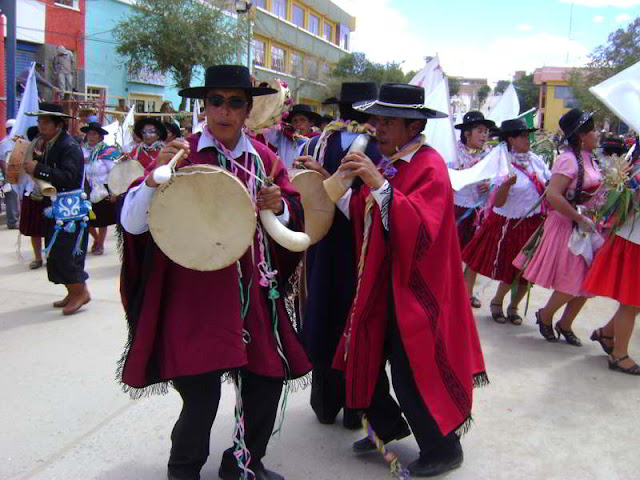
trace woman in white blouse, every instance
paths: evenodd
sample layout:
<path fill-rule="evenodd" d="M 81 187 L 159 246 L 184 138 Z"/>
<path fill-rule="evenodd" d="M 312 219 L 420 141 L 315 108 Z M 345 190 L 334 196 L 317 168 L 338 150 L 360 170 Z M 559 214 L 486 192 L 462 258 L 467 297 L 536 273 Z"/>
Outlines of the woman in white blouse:
<path fill-rule="evenodd" d="M 114 165 L 114 161 L 122 155 L 119 149 L 104 143 L 104 136 L 108 134 L 98 122 L 93 122 L 80 129 L 86 136 L 86 143 L 82 146 L 85 153 L 85 170 L 86 180 L 90 188 L 90 199 L 93 205 L 93 212 L 96 218 L 89 222 L 90 228 L 89 232 L 94 241 L 91 251 L 94 255 L 102 255 L 104 251 L 104 244 L 107 234 L 108 226 L 116 223 L 115 196 L 110 194 L 108 187 L 108 176 Z"/>
<path fill-rule="evenodd" d="M 529 239 L 544 221 L 543 204 L 533 208 L 539 201 L 544 192 L 545 186 L 551 175 L 547 166 L 541 158 L 530 151 L 529 135 L 538 129 L 528 128 L 524 120 L 516 119 L 503 122 L 500 131 L 500 138 L 507 142 L 514 175 L 498 180 L 499 184 L 492 210 L 462 252 L 463 261 L 467 264 L 468 270 L 465 274 L 470 292 L 478 272 L 500 282 L 490 306 L 492 317 L 498 323 L 510 322 L 515 325 L 521 325 L 522 319 L 518 312 L 518 306 L 527 290 L 527 281 L 519 279 L 518 289 L 512 294 L 506 318 L 503 311 L 503 301 L 519 273 L 512 262 Z"/>

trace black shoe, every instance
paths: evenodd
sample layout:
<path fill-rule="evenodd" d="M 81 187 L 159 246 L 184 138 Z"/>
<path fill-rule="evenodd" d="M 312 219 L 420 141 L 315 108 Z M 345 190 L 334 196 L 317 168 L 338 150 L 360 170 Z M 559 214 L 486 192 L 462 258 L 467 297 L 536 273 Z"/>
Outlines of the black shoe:
<path fill-rule="evenodd" d="M 575 334 L 572 330 L 565 330 L 560 326 L 558 321 L 555 326 L 555 329 L 558 335 L 559 340 L 563 335 L 565 338 L 565 342 L 573 346 L 579 347 L 583 346 L 580 340 Z"/>
<path fill-rule="evenodd" d="M 233 455 L 233 449 L 229 449 L 224 452 L 221 464 L 218 473 L 219 477 L 224 480 L 240 480 L 242 473 L 238 466 L 235 458 Z M 255 475 L 254 480 L 284 480 L 283 476 L 275 472 L 266 469 L 260 460 L 250 463 L 249 467 Z"/>
<path fill-rule="evenodd" d="M 364 438 L 353 443 L 352 448 L 354 452 L 358 454 L 367 453 L 377 450 L 375 443 L 367 437 Z M 391 442 L 391 441 L 400 440 L 407 437 L 411 434 L 409 427 L 405 424 L 401 430 L 393 437 L 384 443 L 387 444 Z"/>
<path fill-rule="evenodd" d="M 463 464 L 463 453 L 461 447 L 455 450 L 457 451 L 444 455 L 440 455 L 430 454 L 428 458 L 416 460 L 407 466 L 411 477 L 433 477 L 458 468 Z"/>
<path fill-rule="evenodd" d="M 362 428 L 362 423 L 361 418 L 358 412 L 354 410 L 345 408 L 343 411 L 343 425 L 345 429 L 352 430 L 357 430 Z"/>

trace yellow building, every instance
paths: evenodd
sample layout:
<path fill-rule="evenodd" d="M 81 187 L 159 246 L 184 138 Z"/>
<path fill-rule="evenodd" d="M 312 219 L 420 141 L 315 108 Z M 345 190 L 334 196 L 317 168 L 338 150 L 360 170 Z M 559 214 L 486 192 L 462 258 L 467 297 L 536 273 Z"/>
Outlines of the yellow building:
<path fill-rule="evenodd" d="M 540 86 L 538 113 L 539 124 L 537 126 L 547 132 L 553 133 L 560 132 L 559 123 L 559 118 L 572 108 L 579 106 L 568 81 L 568 77 L 573 69 L 562 67 L 543 67 L 534 70 L 534 83 Z"/>
<path fill-rule="evenodd" d="M 316 110 L 320 110 L 320 104 L 327 96 L 326 79 L 332 66 L 349 53 L 351 32 L 355 30 L 356 19 L 330 0 L 255 0 L 255 20 L 252 41 L 252 62 L 253 71 L 259 81 L 278 78 L 288 83 L 295 101 L 312 105 Z"/>

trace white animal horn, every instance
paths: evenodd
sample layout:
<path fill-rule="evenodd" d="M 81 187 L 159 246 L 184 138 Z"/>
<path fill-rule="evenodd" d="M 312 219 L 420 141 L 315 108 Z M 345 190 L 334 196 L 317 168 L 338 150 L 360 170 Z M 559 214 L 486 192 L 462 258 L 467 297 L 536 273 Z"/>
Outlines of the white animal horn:
<path fill-rule="evenodd" d="M 337 171 L 329 178 L 323 181 L 323 185 L 328 195 L 335 204 L 351 187 L 354 180 L 353 178 L 345 179 L 342 172 Z M 347 154 L 354 152 L 359 152 L 364 153 L 371 137 L 367 134 L 359 134 L 353 142 Z"/>
<path fill-rule="evenodd" d="M 285 227 L 277 218 L 275 214 L 272 210 L 260 210 L 259 214 L 262 225 L 273 240 L 286 249 L 293 252 L 301 252 L 306 250 L 311 244 L 311 239 L 306 233 L 293 231 Z"/>

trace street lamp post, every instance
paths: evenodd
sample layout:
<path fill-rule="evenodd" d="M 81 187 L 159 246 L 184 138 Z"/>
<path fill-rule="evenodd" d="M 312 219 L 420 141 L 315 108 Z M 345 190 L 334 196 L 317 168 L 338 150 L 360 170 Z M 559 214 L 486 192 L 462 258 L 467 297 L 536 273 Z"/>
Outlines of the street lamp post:
<path fill-rule="evenodd" d="M 251 23 L 250 12 L 253 2 L 253 1 L 239 0 L 235 2 L 235 9 L 238 14 L 247 14 L 247 66 L 250 71 L 252 70 L 251 65 L 251 44 L 252 28 Z"/>

